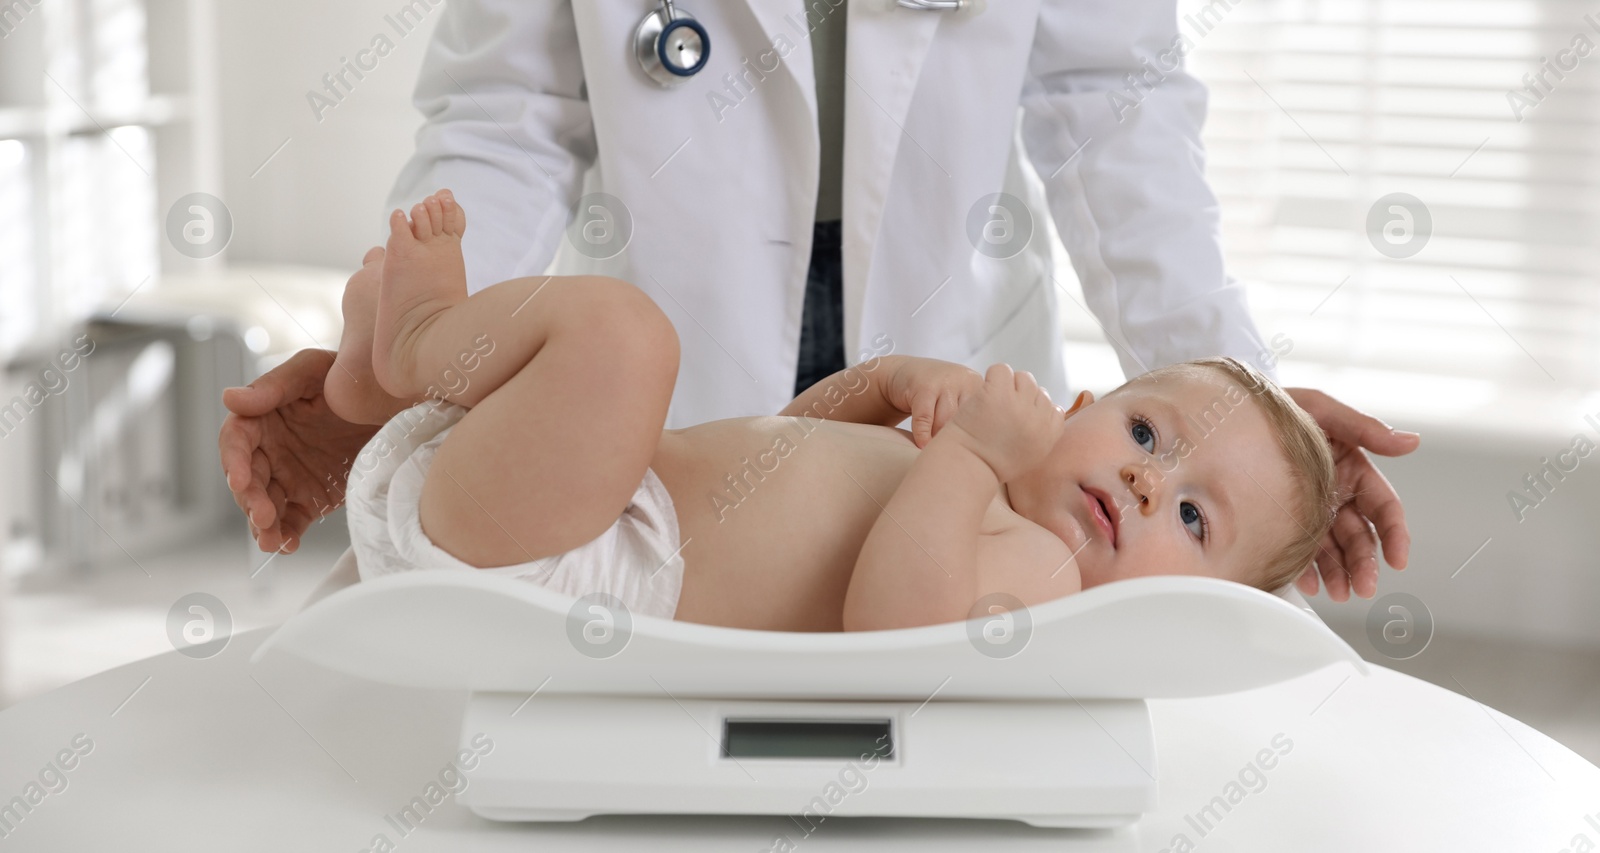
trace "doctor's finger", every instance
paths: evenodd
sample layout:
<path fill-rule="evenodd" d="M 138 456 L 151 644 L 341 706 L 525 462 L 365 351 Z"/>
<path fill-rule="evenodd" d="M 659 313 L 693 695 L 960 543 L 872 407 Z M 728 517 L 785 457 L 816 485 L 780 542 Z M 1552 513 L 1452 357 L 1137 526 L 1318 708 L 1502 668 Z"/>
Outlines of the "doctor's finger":
<path fill-rule="evenodd" d="M 1313 559 L 1302 571 L 1296 582 L 1297 588 L 1307 598 L 1314 597 L 1319 589 L 1318 576 L 1318 571 L 1315 559 Z"/>
<path fill-rule="evenodd" d="M 304 508 L 292 503 L 285 506 L 281 513 L 279 522 L 274 529 L 277 541 L 273 549 L 284 553 L 292 553 L 305 530 L 309 525 Z"/>
<path fill-rule="evenodd" d="M 268 554 L 279 550 L 284 540 L 276 526 L 260 530 L 256 538 L 257 549 Z"/>
<path fill-rule="evenodd" d="M 279 519 L 280 505 L 275 501 L 269 490 L 273 483 L 270 477 L 270 467 L 263 452 L 257 449 L 254 459 L 252 481 L 246 492 L 246 511 L 252 523 L 265 530 L 276 526 Z"/>
<path fill-rule="evenodd" d="M 264 531 L 258 546 L 262 551 L 272 553 L 292 553 L 298 549 L 299 540 L 306 526 L 304 523 L 295 524 L 295 517 L 299 510 L 295 506 L 285 507 L 282 521 L 268 531 Z"/>
<path fill-rule="evenodd" d="M 1401 570 L 1407 565 L 1410 539 L 1403 506 L 1397 493 L 1384 475 L 1374 466 L 1369 458 L 1357 451 L 1361 458 L 1346 460 L 1345 464 L 1352 471 L 1354 500 L 1346 507 L 1352 507 L 1375 525 L 1384 557 L 1390 565 Z"/>
<path fill-rule="evenodd" d="M 273 516 L 275 525 L 281 528 L 285 517 L 285 510 L 289 503 L 281 482 L 274 480 L 267 484 L 266 491 L 273 508 Z"/>
<path fill-rule="evenodd" d="M 223 392 L 223 405 L 234 413 L 248 417 L 264 415 L 293 400 L 308 399 L 321 394 L 325 377 L 332 366 L 336 352 L 319 349 L 303 349 L 246 386 L 225 388 Z"/>
<path fill-rule="evenodd" d="M 1377 584 L 1377 538 L 1369 522 L 1360 513 L 1353 504 L 1346 504 L 1337 514 L 1331 533 L 1339 543 L 1345 555 L 1345 567 L 1353 590 L 1360 598 L 1371 598 Z"/>
<path fill-rule="evenodd" d="M 249 515 L 250 497 L 249 499 L 248 483 L 245 488 L 235 490 L 230 488 L 230 493 L 237 507 L 242 514 L 246 516 L 248 523 L 250 520 Z"/>
<path fill-rule="evenodd" d="M 249 525 L 256 531 L 272 526 L 271 522 L 265 520 L 273 514 L 271 502 L 262 486 L 253 484 L 235 495 L 236 502 Z"/>
<path fill-rule="evenodd" d="M 257 447 L 251 456 L 250 481 L 240 493 L 243 502 L 242 507 L 252 522 L 259 527 L 266 528 L 273 526 L 276 521 L 276 510 L 266 490 L 270 482 L 270 464 L 264 452 Z"/>
<path fill-rule="evenodd" d="M 231 413 L 224 420 L 218 439 L 220 461 L 229 487 L 236 495 L 248 485 L 251 467 L 251 455 L 260 444 L 260 423 L 258 419 L 242 417 Z"/>
<path fill-rule="evenodd" d="M 301 536 L 315 523 L 328 514 L 300 504 L 294 504 L 285 510 L 287 531 L 297 538 Z"/>
<path fill-rule="evenodd" d="M 1330 531 L 1324 538 L 1317 556 L 1317 562 L 1323 584 L 1330 600 L 1343 603 L 1349 599 L 1349 581 L 1345 554 L 1342 547 Z"/>
<path fill-rule="evenodd" d="M 1285 389 L 1300 406 L 1307 411 L 1331 439 L 1342 441 L 1387 456 L 1400 456 L 1412 452 L 1420 444 L 1420 436 L 1415 432 L 1397 431 L 1377 418 L 1360 411 L 1316 389 L 1300 388 Z"/>

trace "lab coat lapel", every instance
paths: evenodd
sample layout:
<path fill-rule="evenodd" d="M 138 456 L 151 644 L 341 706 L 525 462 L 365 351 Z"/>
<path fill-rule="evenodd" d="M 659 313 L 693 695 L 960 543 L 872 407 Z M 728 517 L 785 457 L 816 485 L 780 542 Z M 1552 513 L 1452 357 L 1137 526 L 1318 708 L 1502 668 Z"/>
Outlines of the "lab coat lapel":
<path fill-rule="evenodd" d="M 816 98 L 807 9 L 818 3 L 833 13 L 848 14 L 846 38 L 845 127 L 843 174 L 842 246 L 844 327 L 846 359 L 858 349 L 859 325 L 876 236 L 884 214 L 896 156 L 901 147 L 904 121 L 939 23 L 950 13 L 901 9 L 890 0 L 848 0 L 844 8 L 836 8 L 831 0 L 749 0 L 748 8 L 764 32 L 767 42 L 782 49 L 786 39 L 792 46 L 784 56 L 781 70 L 798 88 L 807 106 L 812 175 L 816 174 Z M 798 249 L 810 246 L 808 233 L 798 234 Z M 798 145 L 796 152 L 806 151 L 808 146 Z"/>
<path fill-rule="evenodd" d="M 766 42 L 774 47 L 782 57 L 781 68 L 771 73 L 785 75 L 801 92 L 809 111 L 808 117 L 811 127 L 815 128 L 817 110 L 810 36 L 805 15 L 806 3 L 790 0 L 781 3 L 770 0 L 750 0 L 749 9 L 766 36 Z M 767 56 L 748 57 L 751 65 L 764 64 Z"/>
<path fill-rule="evenodd" d="M 891 3 L 870 3 L 865 0 L 850 0 L 846 45 L 845 124 L 843 175 L 842 245 L 844 322 L 846 361 L 858 350 L 859 325 L 876 237 L 883 217 L 897 153 L 902 147 L 905 119 L 937 27 L 948 13 L 902 9 Z"/>

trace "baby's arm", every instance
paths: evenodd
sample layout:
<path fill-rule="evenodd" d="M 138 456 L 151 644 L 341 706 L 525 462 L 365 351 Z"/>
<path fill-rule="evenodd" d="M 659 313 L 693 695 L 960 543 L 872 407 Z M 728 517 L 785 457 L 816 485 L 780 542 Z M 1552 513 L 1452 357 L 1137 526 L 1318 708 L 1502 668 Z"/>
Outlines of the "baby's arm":
<path fill-rule="evenodd" d="M 843 623 L 846 630 L 886 629 L 965 620 L 978 599 L 992 592 L 1006 592 L 1028 603 L 1072 592 L 1073 579 L 1048 569 L 1046 580 L 1036 583 L 1037 571 L 1046 560 L 1057 570 L 1067 561 L 1063 544 L 1048 542 L 1025 526 L 985 536 L 980 532 L 984 515 L 1002 483 L 1012 481 L 1042 461 L 1060 435 L 1065 415 L 1027 373 L 1015 374 L 1004 363 L 991 366 L 981 388 L 964 403 L 953 419 L 924 448 L 873 525 L 860 551 L 845 599 Z"/>
<path fill-rule="evenodd" d="M 887 392 L 895 373 L 908 357 L 899 355 L 886 355 L 873 358 L 842 370 L 812 385 L 795 398 L 779 412 L 780 416 L 808 416 L 822 419 L 894 427 L 907 416 L 890 403 Z"/>
<path fill-rule="evenodd" d="M 937 436 L 923 449 L 872 526 L 859 554 L 846 594 L 843 615 L 843 630 L 877 630 L 963 620 L 978 597 L 979 529 L 988 505 L 997 496 L 999 481 L 990 466 L 960 443 L 948 430 Z"/>
<path fill-rule="evenodd" d="M 873 359 L 834 374 L 807 389 L 780 412 L 781 416 L 806 416 L 839 421 L 895 427 L 910 415 L 913 441 L 920 449 L 949 420 L 964 399 L 982 385 L 984 377 L 964 365 L 932 358 L 892 355 Z"/>

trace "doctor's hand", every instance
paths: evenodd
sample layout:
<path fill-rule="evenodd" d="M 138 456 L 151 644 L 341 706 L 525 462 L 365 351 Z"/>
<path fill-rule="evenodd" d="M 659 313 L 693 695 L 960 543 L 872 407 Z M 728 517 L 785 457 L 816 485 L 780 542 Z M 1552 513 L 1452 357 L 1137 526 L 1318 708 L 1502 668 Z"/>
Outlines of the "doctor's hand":
<path fill-rule="evenodd" d="M 1334 458 L 1339 495 L 1352 496 L 1338 510 L 1334 524 L 1322 543 L 1317 557 L 1298 579 L 1298 589 L 1308 597 L 1317 594 L 1319 569 L 1331 600 L 1347 602 L 1352 587 L 1360 598 L 1373 598 L 1378 578 L 1377 544 L 1381 537 L 1383 556 L 1396 570 L 1406 567 L 1410 539 L 1400 499 L 1392 486 L 1376 468 L 1364 450 L 1390 457 L 1405 455 L 1415 450 L 1421 439 L 1417 433 L 1395 430 L 1373 417 L 1360 412 L 1319 391 L 1305 388 L 1283 389 L 1319 423 L 1329 440 Z"/>
<path fill-rule="evenodd" d="M 233 498 L 250 520 L 250 529 L 261 551 L 293 553 L 308 526 L 342 504 L 351 462 L 379 427 L 348 423 L 331 412 L 323 395 L 323 382 L 335 359 L 334 351 L 307 348 L 247 386 L 224 389 L 223 404 L 230 410 L 218 438 L 221 460 Z"/>

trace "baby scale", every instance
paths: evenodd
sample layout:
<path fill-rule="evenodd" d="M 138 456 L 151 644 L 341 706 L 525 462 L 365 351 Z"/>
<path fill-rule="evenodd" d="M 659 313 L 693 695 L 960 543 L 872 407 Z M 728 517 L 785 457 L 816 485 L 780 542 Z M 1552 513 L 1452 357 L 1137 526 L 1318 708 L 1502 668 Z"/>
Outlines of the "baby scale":
<path fill-rule="evenodd" d="M 356 583 L 317 601 L 284 623 L 254 654 L 285 651 L 349 676 L 412 687 L 468 691 L 459 742 L 493 742 L 458 799 L 483 818 L 513 821 L 572 821 L 599 814 L 773 814 L 814 822 L 831 815 L 1013 819 L 1046 827 L 1109 827 L 1133 822 L 1155 806 L 1157 760 L 1147 699 L 1199 697 L 1265 686 L 1344 661 L 1366 674 L 1364 661 L 1313 614 L 1280 596 L 1211 578 L 1165 576 L 1123 580 L 1043 604 L 958 623 L 883 631 L 816 634 L 722 628 L 621 613 L 519 580 L 429 569 Z"/>

